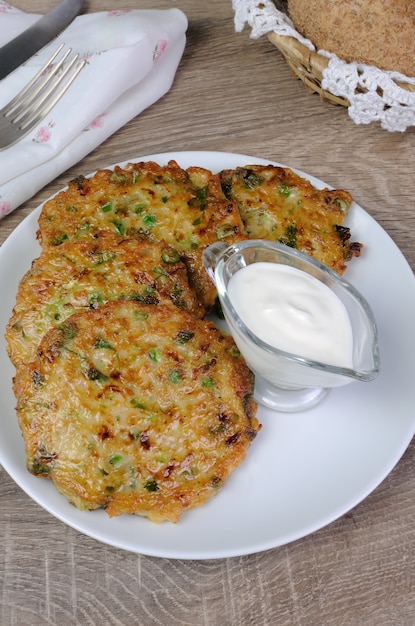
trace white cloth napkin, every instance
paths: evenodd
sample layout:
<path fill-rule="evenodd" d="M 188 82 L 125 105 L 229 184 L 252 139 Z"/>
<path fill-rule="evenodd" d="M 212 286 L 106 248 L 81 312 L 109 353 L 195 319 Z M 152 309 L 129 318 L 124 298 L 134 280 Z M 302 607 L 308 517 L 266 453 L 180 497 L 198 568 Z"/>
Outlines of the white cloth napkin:
<path fill-rule="evenodd" d="M 46 62 L 61 42 L 88 61 L 73 84 L 43 122 L 17 144 L 0 152 L 0 219 L 31 197 L 49 182 L 83 158 L 117 130 L 161 97 L 170 89 L 186 43 L 187 18 L 179 9 L 174 8 L 167 10 L 132 10 L 122 9 L 81 15 L 54 41 L 0 82 L 0 109 L 14 96 Z M 0 47 L 36 21 L 40 16 L 22 12 L 4 1 L 0 0 Z"/>

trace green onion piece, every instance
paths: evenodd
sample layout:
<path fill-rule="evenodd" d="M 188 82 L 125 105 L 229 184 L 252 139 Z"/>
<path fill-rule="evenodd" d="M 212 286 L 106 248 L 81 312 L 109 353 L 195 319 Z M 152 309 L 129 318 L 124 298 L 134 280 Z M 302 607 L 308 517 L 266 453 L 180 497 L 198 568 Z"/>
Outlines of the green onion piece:
<path fill-rule="evenodd" d="M 285 231 L 285 235 L 281 237 L 280 237 L 279 241 L 284 244 L 290 247 L 295 248 L 297 244 L 297 233 L 298 229 L 296 224 L 290 224 L 286 227 Z"/>
<path fill-rule="evenodd" d="M 95 368 L 91 367 L 86 371 L 86 375 L 89 380 L 94 381 L 104 381 L 102 382 L 108 381 L 108 377 Z"/>
<path fill-rule="evenodd" d="M 291 192 L 291 188 L 287 185 L 285 184 L 281 184 L 278 188 L 278 190 L 279 194 L 286 197 L 290 196 Z"/>
<path fill-rule="evenodd" d="M 109 262 L 115 259 L 117 255 L 115 251 L 111 250 L 105 250 L 97 254 L 97 265 L 100 265 L 104 263 Z"/>
<path fill-rule="evenodd" d="M 55 246 L 59 246 L 60 245 L 65 241 L 69 239 L 68 235 L 66 233 L 62 233 L 57 235 L 52 239 L 51 245 Z"/>
<path fill-rule="evenodd" d="M 110 464 L 113 465 L 114 465 L 120 462 L 122 459 L 123 458 L 122 455 L 118 454 L 114 454 L 109 461 Z"/>
<path fill-rule="evenodd" d="M 171 383 L 176 384 L 181 381 L 182 376 L 182 372 L 179 370 L 171 370 L 169 373 L 168 378 Z"/>
<path fill-rule="evenodd" d="M 348 209 L 348 203 L 347 203 L 343 200 L 339 198 L 337 198 L 333 201 L 335 205 L 339 207 L 339 208 L 342 212 L 346 212 Z"/>
<path fill-rule="evenodd" d="M 121 173 L 113 172 L 110 177 L 110 181 L 112 182 L 119 183 L 124 183 L 128 181 L 128 177 L 126 173 Z"/>
<path fill-rule="evenodd" d="M 101 206 L 101 210 L 105 213 L 111 211 L 113 207 L 113 204 L 111 200 Z"/>
<path fill-rule="evenodd" d="M 179 331 L 179 332 L 176 337 L 176 342 L 180 344 L 184 344 L 186 343 L 194 337 L 194 333 L 189 331 L 183 330 L 184 331 Z"/>
<path fill-rule="evenodd" d="M 155 362 L 160 362 L 161 360 L 161 354 L 160 350 L 156 349 L 151 349 L 148 351 L 148 355 L 151 360 Z"/>
<path fill-rule="evenodd" d="M 215 382 L 213 378 L 209 377 L 206 377 L 202 379 L 201 383 L 203 388 L 211 388 L 215 386 Z"/>
<path fill-rule="evenodd" d="M 246 175 L 244 175 L 244 182 L 245 186 L 249 189 L 253 189 L 255 187 L 260 185 L 264 180 L 264 178 L 256 173 L 249 170 L 248 170 Z"/>
<path fill-rule="evenodd" d="M 146 408 L 144 404 L 135 398 L 132 398 L 130 401 L 131 406 L 138 409 L 142 409 L 144 410 Z"/>
<path fill-rule="evenodd" d="M 197 196 L 200 202 L 201 209 L 205 208 L 207 204 L 208 191 L 208 187 L 206 184 L 206 186 L 197 190 Z"/>
<path fill-rule="evenodd" d="M 140 321 L 144 321 L 148 319 L 148 314 L 144 312 L 140 311 L 134 311 L 134 313 L 133 314 L 136 319 Z"/>
<path fill-rule="evenodd" d="M 216 235 L 218 239 L 223 239 L 233 235 L 234 233 L 234 229 L 233 225 L 229 224 L 222 224 L 216 231 Z"/>
<path fill-rule="evenodd" d="M 125 233 L 125 227 L 123 223 L 119 221 L 115 220 L 111 223 L 113 223 L 117 231 L 120 235 L 124 235 Z"/>
<path fill-rule="evenodd" d="M 174 264 L 179 262 L 180 260 L 180 256 L 178 252 L 173 248 L 168 248 L 163 251 L 161 257 L 163 261 L 164 262 L 168 264 Z"/>
<path fill-rule="evenodd" d="M 58 326 L 58 329 L 62 332 L 64 341 L 68 341 L 74 339 L 78 331 L 78 328 L 74 322 L 68 321 L 68 323 L 65 323 L 65 322 Z"/>
<path fill-rule="evenodd" d="M 107 341 L 101 337 L 98 337 L 94 345 L 94 348 L 101 349 L 109 349 L 113 350 L 114 349 L 112 345 Z"/>
<path fill-rule="evenodd" d="M 146 215 L 143 219 L 143 221 L 144 225 L 148 228 L 152 228 L 155 225 L 156 221 L 156 217 L 153 215 Z"/>
<path fill-rule="evenodd" d="M 159 490 L 159 487 L 155 479 L 153 477 L 146 482 L 144 486 L 146 490 L 150 492 L 154 492 Z"/>

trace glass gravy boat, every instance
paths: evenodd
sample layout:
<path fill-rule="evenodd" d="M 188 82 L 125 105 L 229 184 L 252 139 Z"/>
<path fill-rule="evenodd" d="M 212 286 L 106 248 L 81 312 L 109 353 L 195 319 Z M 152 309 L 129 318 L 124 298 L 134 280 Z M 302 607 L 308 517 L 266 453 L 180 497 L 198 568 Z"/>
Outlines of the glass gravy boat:
<path fill-rule="evenodd" d="M 333 270 L 304 254 L 283 244 L 262 240 L 248 240 L 228 246 L 222 242 L 213 243 L 203 252 L 203 264 L 217 289 L 224 316 L 235 342 L 255 376 L 255 400 L 272 409 L 285 412 L 296 412 L 311 408 L 319 403 L 333 387 L 345 385 L 354 381 L 372 381 L 379 372 L 380 364 L 376 324 L 373 313 L 368 303 L 358 291 Z M 245 266 L 257 262 L 269 262 L 288 265 L 311 275 L 329 287 L 343 303 L 349 315 L 353 336 L 352 367 L 339 367 L 280 350 L 263 341 L 248 328 L 237 313 L 228 294 L 228 284 L 233 275 Z"/>

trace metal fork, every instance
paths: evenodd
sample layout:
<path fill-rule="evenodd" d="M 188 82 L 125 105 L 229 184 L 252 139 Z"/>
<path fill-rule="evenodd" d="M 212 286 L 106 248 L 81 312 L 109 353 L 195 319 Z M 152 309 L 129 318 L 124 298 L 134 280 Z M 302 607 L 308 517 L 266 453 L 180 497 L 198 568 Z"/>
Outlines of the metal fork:
<path fill-rule="evenodd" d="M 32 130 L 38 124 L 43 120 L 64 94 L 86 63 L 85 60 L 75 65 L 79 57 L 77 53 L 64 68 L 64 64 L 71 52 L 70 47 L 65 53 L 61 59 L 53 66 L 54 61 L 65 45 L 61 44 L 51 57 L 26 86 L 4 107 L 0 111 L 0 151 L 15 144 Z"/>

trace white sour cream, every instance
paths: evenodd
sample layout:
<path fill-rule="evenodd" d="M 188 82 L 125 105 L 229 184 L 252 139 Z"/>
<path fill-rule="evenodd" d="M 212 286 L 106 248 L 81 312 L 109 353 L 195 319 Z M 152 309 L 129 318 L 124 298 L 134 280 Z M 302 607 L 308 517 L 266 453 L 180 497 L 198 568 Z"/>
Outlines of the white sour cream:
<path fill-rule="evenodd" d="M 336 365 L 342 367 L 352 367 L 352 347 L 353 343 L 351 323 L 345 306 L 328 286 L 306 273 L 293 267 L 271 262 L 258 262 L 246 266 L 235 273 L 228 283 L 228 296 L 239 316 L 252 333 L 270 345 L 281 350 L 330 365 Z"/>

